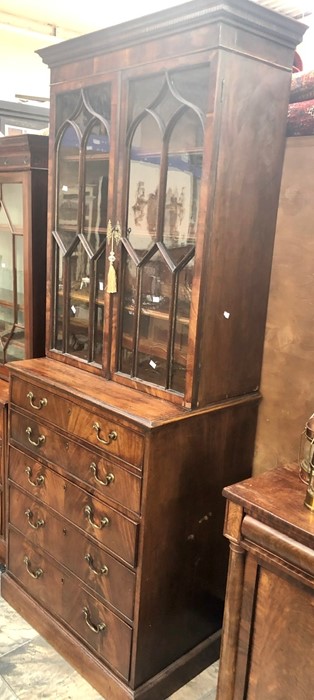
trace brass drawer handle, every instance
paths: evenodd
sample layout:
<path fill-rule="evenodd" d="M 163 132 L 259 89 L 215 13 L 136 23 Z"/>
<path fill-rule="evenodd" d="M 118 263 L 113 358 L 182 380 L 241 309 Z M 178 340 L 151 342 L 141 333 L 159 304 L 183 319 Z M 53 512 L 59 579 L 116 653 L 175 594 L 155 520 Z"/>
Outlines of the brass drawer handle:
<path fill-rule="evenodd" d="M 31 521 L 33 517 L 33 512 L 29 509 L 28 508 L 25 512 L 25 514 L 28 520 L 28 524 L 34 529 L 39 529 L 39 528 L 44 526 L 45 525 L 45 521 L 41 519 L 39 519 L 34 523 L 31 522 Z"/>
<path fill-rule="evenodd" d="M 98 634 L 106 629 L 106 625 L 104 622 L 100 622 L 96 624 L 92 623 L 90 618 L 90 614 L 88 608 L 84 606 L 83 611 L 82 611 L 87 625 L 94 633 Z"/>
<path fill-rule="evenodd" d="M 94 422 L 92 427 L 96 432 L 96 434 L 97 440 L 103 444 L 108 445 L 113 441 L 117 440 L 118 436 L 116 431 L 113 430 L 109 432 L 107 440 L 100 437 L 101 426 L 100 426 L 98 422 Z"/>
<path fill-rule="evenodd" d="M 34 571 L 33 572 L 30 568 L 31 564 L 30 560 L 28 556 L 25 556 L 23 561 L 24 561 L 25 566 L 28 573 L 32 578 L 36 579 L 40 578 L 43 574 L 43 570 L 40 568 L 39 568 Z"/>
<path fill-rule="evenodd" d="M 34 487 L 38 487 L 43 485 L 45 480 L 45 479 L 44 475 L 39 475 L 33 482 L 31 479 L 32 474 L 32 470 L 29 466 L 25 468 L 25 472 L 27 475 L 29 484 Z"/>
<path fill-rule="evenodd" d="M 108 486 L 113 482 L 115 478 L 113 474 L 112 473 L 108 473 L 103 481 L 98 476 L 98 471 L 97 466 L 95 462 L 90 463 L 90 469 L 92 470 L 96 482 L 104 486 Z"/>
<path fill-rule="evenodd" d="M 40 435 L 38 438 L 37 442 L 32 440 L 31 437 L 32 433 L 32 429 L 31 427 L 27 427 L 25 432 L 28 436 L 28 442 L 34 446 L 38 447 L 45 442 L 45 438 L 46 439 L 44 435 Z"/>
<path fill-rule="evenodd" d="M 109 525 L 109 521 L 108 517 L 104 516 L 101 520 L 99 525 L 92 520 L 93 514 L 92 508 L 88 505 L 84 507 L 84 513 L 86 516 L 88 521 L 93 528 L 100 530 Z"/>
<path fill-rule="evenodd" d="M 87 562 L 89 567 L 94 574 L 100 576 L 104 575 L 108 576 L 109 571 L 108 566 L 104 565 L 99 569 L 95 569 L 93 561 L 93 557 L 89 553 L 84 556 L 84 558 Z"/>
<path fill-rule="evenodd" d="M 31 407 L 36 410 L 40 410 L 48 404 L 48 400 L 45 398 L 39 400 L 39 404 L 37 407 L 33 402 L 34 396 L 33 392 L 29 391 L 27 394 L 27 397 L 29 400 Z"/>

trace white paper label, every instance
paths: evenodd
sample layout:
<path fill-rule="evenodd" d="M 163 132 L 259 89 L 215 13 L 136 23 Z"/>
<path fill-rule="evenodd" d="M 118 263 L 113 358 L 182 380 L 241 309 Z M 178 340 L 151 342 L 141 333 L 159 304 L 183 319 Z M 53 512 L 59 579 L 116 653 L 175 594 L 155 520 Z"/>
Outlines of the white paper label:
<path fill-rule="evenodd" d="M 76 308 L 73 304 L 71 307 L 72 314 L 73 312 L 74 316 L 76 313 Z"/>
<path fill-rule="evenodd" d="M 157 365 L 153 360 L 150 360 L 149 365 L 154 369 L 156 369 Z"/>

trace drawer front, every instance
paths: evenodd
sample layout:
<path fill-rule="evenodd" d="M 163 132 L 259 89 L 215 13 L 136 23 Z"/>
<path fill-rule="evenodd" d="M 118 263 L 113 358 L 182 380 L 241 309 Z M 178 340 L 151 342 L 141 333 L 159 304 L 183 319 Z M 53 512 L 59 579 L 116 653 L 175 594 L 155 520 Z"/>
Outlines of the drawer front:
<path fill-rule="evenodd" d="M 64 620 L 75 633 L 81 638 L 84 643 L 96 653 L 98 657 L 120 673 L 125 679 L 129 679 L 132 635 L 132 630 L 129 625 L 116 616 L 113 612 L 109 611 L 103 604 L 82 588 L 79 588 L 73 578 L 65 581 L 66 585 L 66 604 L 64 608 Z"/>
<path fill-rule="evenodd" d="M 34 523 L 42 519 L 41 502 L 51 507 L 61 515 L 102 544 L 109 550 L 134 567 L 136 563 L 137 545 L 137 534 L 138 524 L 99 500 L 92 497 L 81 489 L 50 470 L 46 469 L 44 483 L 40 492 L 40 500 L 36 499 L 34 495 L 24 493 L 16 491 L 14 498 L 10 495 L 10 519 L 18 507 L 22 520 L 19 528 L 26 533 L 31 530 Z M 24 504 L 17 504 L 17 493 Z M 24 515 L 27 511 L 31 511 L 31 516 Z"/>
<path fill-rule="evenodd" d="M 43 553 L 22 536 L 12 530 L 9 534 L 9 555 L 8 568 L 10 573 L 17 579 L 27 592 L 47 610 L 64 622 L 78 635 L 87 646 L 95 651 L 100 658 L 127 679 L 129 675 L 132 629 L 122 620 L 79 586 L 77 580 L 59 568 Z"/>
<path fill-rule="evenodd" d="M 35 386 L 29 382 L 25 382 L 13 376 L 11 390 L 11 398 L 12 404 L 33 414 L 36 418 L 49 421 L 66 432 L 86 441 L 102 450 L 110 455 L 121 458 L 128 463 L 141 469 L 143 463 L 144 445 L 144 436 L 132 429 L 124 426 L 117 422 L 116 416 L 105 412 L 98 412 L 86 409 L 67 399 L 55 395 L 51 392 L 47 391 L 45 386 Z"/>
<path fill-rule="evenodd" d="M 91 541 L 68 522 L 59 517 L 47 507 L 31 500 L 29 496 L 10 484 L 10 524 L 26 536 L 29 541 L 45 550 L 61 564 L 77 575 L 85 585 L 91 587 L 96 594 L 101 596 L 119 611 L 131 620 L 133 616 L 135 583 L 135 574 L 96 544 Z M 32 516 L 24 515 L 31 510 Z"/>
<path fill-rule="evenodd" d="M 40 457 L 56 463 L 69 473 L 82 481 L 84 486 L 89 485 L 98 491 L 99 495 L 123 505 L 136 513 L 140 513 L 141 491 L 141 478 L 123 468 L 115 462 L 102 458 L 77 444 L 55 433 L 47 427 L 19 417 L 16 413 L 12 422 L 13 430 L 12 436 L 22 439 L 30 450 Z M 9 475 L 11 479 L 33 493 L 40 493 L 43 488 L 43 479 L 37 485 L 37 480 L 43 473 L 40 461 L 34 460 L 10 446 L 9 459 Z M 45 435 L 45 443 L 36 447 L 29 443 L 26 427 L 32 427 L 32 436 Z"/>
<path fill-rule="evenodd" d="M 46 561 L 44 555 L 30 542 L 23 536 L 9 529 L 8 538 L 8 570 L 22 585 L 25 590 L 36 600 L 55 615 L 61 616 L 63 609 L 62 599 L 63 595 L 62 581 L 62 577 L 52 564 L 48 558 Z"/>

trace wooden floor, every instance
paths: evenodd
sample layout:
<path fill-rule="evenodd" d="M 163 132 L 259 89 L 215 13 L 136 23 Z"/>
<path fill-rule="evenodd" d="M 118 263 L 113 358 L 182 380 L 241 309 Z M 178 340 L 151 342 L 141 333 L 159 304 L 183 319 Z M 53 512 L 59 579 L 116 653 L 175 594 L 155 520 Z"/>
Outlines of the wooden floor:
<path fill-rule="evenodd" d="M 0 597 L 0 700 L 38 700 L 44 698 L 54 700 L 101 700 L 101 696 L 32 628 Z M 211 666 L 171 696 L 171 700 L 215 700 L 218 668 L 218 661 Z"/>

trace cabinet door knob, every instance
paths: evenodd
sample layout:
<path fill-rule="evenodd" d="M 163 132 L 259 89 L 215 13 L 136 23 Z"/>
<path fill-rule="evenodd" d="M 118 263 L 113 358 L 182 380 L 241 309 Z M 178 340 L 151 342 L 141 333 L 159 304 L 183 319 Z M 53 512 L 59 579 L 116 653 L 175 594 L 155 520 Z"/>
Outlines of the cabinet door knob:
<path fill-rule="evenodd" d="M 26 567 L 26 569 L 28 573 L 32 578 L 37 579 L 43 575 L 43 570 L 40 568 L 39 568 L 34 571 L 32 571 L 30 567 L 31 565 L 31 563 L 29 557 L 26 555 L 23 560 Z"/>
<path fill-rule="evenodd" d="M 97 524 L 93 519 L 93 513 L 92 509 L 88 504 L 84 509 L 84 514 L 85 514 L 90 525 L 94 528 L 100 530 L 108 526 L 110 521 L 109 520 L 107 516 L 103 516 L 103 517 L 100 522 L 100 524 Z"/>
<path fill-rule="evenodd" d="M 104 631 L 106 629 L 106 625 L 104 622 L 100 622 L 95 624 L 91 621 L 90 617 L 90 613 L 87 607 L 84 607 L 82 611 L 87 625 L 91 631 L 97 634 Z"/>
<path fill-rule="evenodd" d="M 45 437 L 44 435 L 39 435 L 38 439 L 37 441 L 33 441 L 31 438 L 32 432 L 32 428 L 28 426 L 25 431 L 28 437 L 28 439 L 29 443 L 36 447 L 40 447 L 40 445 L 44 443 L 46 438 Z"/>
<path fill-rule="evenodd" d="M 33 392 L 29 391 L 27 394 L 27 397 L 29 400 L 31 407 L 36 410 L 40 410 L 48 404 L 48 400 L 45 398 L 43 398 L 39 400 L 39 404 L 38 406 L 33 403 L 34 396 Z"/>
<path fill-rule="evenodd" d="M 100 484 L 104 486 L 108 486 L 113 482 L 115 478 L 113 474 L 112 473 L 108 473 L 105 477 L 104 481 L 98 477 L 98 470 L 97 466 L 95 462 L 90 463 L 90 468 L 94 475 L 95 481 Z"/>
<path fill-rule="evenodd" d="M 25 473 L 26 473 L 28 478 L 27 479 L 30 485 L 34 487 L 38 487 L 43 485 L 45 480 L 45 479 L 44 475 L 38 475 L 34 481 L 31 479 L 32 473 L 32 469 L 28 465 L 25 469 Z"/>
<path fill-rule="evenodd" d="M 107 576 L 109 572 L 108 566 L 104 565 L 100 568 L 99 569 L 95 568 L 92 555 L 88 553 L 84 557 L 84 558 L 87 562 L 89 567 L 94 574 L 98 576 L 106 575 Z"/>
<path fill-rule="evenodd" d="M 39 519 L 35 522 L 34 523 L 32 522 L 31 521 L 33 517 L 33 512 L 29 509 L 28 508 L 25 512 L 26 518 L 27 516 L 28 524 L 34 529 L 39 529 L 39 528 L 44 526 L 45 525 L 45 521 L 41 519 Z"/>
<path fill-rule="evenodd" d="M 101 427 L 99 423 L 98 422 L 94 422 L 92 427 L 96 432 L 96 434 L 97 440 L 103 444 L 108 445 L 113 441 L 117 440 L 118 436 L 117 432 L 114 430 L 110 431 L 108 435 L 108 439 L 101 438 L 100 435 Z"/>

